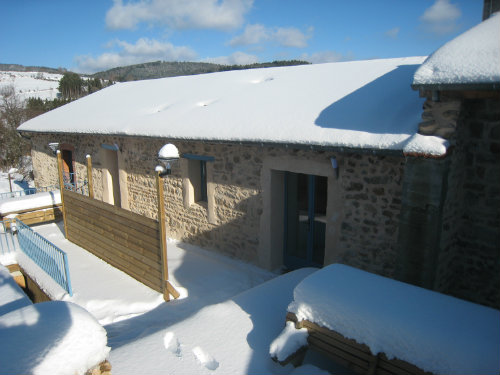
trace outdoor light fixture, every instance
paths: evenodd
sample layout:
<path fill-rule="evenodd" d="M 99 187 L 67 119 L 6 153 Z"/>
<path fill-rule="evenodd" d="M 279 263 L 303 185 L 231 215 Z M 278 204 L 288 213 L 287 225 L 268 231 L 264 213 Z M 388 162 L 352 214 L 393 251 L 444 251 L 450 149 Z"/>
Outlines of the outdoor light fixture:
<path fill-rule="evenodd" d="M 160 177 L 164 177 L 171 174 L 171 170 L 172 166 L 179 160 L 179 154 L 178 150 L 176 146 L 172 144 L 165 144 L 160 150 L 158 154 L 158 160 L 160 164 L 154 169 L 158 172 L 160 172 Z"/>
<path fill-rule="evenodd" d="M 333 156 L 330 160 L 332 165 L 333 170 L 334 168 L 336 178 L 340 177 L 339 176 L 339 169 L 337 159 L 334 157 Z"/>
<path fill-rule="evenodd" d="M 55 156 L 57 153 L 58 148 L 59 150 L 59 143 L 55 142 L 51 142 L 53 143 L 49 143 L 48 146 L 52 151 Z"/>

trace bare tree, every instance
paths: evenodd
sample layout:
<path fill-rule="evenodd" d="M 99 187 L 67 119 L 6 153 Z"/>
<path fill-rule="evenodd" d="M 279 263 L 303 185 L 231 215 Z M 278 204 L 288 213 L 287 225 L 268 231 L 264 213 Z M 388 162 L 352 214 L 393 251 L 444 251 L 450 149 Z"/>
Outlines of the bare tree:
<path fill-rule="evenodd" d="M 0 143 L 2 146 L 0 149 L 0 167 L 4 168 L 18 165 L 21 161 L 22 157 L 26 155 L 29 151 L 29 144 L 21 137 L 17 131 L 17 127 L 25 120 L 25 113 L 24 104 L 19 98 L 15 91 L 14 86 L 4 86 L 0 91 Z"/>

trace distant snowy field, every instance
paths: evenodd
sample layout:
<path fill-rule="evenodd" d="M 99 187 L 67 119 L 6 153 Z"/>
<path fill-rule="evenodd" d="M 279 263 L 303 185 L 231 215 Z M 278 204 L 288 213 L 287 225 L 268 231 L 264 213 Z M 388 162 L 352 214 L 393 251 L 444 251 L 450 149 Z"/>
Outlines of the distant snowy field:
<path fill-rule="evenodd" d="M 13 85 L 17 94 L 19 95 L 20 100 L 25 100 L 31 97 L 35 98 L 39 98 L 43 100 L 47 99 L 51 100 L 56 98 L 58 93 L 59 80 L 62 78 L 62 74 L 57 74 L 41 72 L 28 72 L 6 71 L 0 71 L 0 90 L 7 86 Z"/>

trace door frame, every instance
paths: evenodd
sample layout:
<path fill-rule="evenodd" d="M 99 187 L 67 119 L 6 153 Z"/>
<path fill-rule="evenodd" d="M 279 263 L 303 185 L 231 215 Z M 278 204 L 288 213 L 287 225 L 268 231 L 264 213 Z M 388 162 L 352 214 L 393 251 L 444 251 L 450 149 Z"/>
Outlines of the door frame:
<path fill-rule="evenodd" d="M 341 251 L 339 247 L 340 239 L 340 227 L 343 219 L 342 180 L 342 174 L 337 178 L 331 164 L 330 157 L 336 157 L 341 166 L 344 157 L 334 154 L 324 154 L 314 157 L 314 153 L 308 157 L 300 157 L 287 155 L 283 156 L 270 156 L 264 157 L 261 172 L 262 204 L 262 212 L 260 219 L 258 256 L 258 263 L 261 267 L 271 270 L 276 270 L 283 267 L 283 240 L 284 222 L 283 215 L 284 211 L 283 204 L 284 172 L 286 171 L 327 177 L 327 206 L 324 265 L 338 261 Z"/>

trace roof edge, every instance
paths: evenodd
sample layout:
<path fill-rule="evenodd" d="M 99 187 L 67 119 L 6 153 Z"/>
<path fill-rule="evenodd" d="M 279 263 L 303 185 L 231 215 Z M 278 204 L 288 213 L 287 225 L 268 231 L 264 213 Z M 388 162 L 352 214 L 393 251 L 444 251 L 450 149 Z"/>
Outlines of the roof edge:
<path fill-rule="evenodd" d="M 38 134 L 77 135 L 96 136 L 104 136 L 130 138 L 159 138 L 172 141 L 189 142 L 195 142 L 221 144 L 232 145 L 255 146 L 266 147 L 273 147 L 289 149 L 294 149 L 318 151 L 326 151 L 350 154 L 378 155 L 382 156 L 405 157 L 416 157 L 438 159 L 446 157 L 448 153 L 441 155 L 436 155 L 425 153 L 405 152 L 404 150 L 390 149 L 366 148 L 361 148 L 327 145 L 290 143 L 246 141 L 210 139 L 175 138 L 156 136 L 138 135 L 134 135 L 115 133 L 104 134 L 86 133 L 58 132 L 54 132 L 27 130 L 17 130 L 22 136 L 23 133 Z M 29 135 L 23 135 L 29 138 Z"/>

